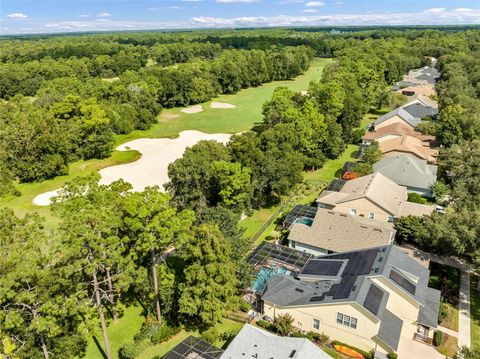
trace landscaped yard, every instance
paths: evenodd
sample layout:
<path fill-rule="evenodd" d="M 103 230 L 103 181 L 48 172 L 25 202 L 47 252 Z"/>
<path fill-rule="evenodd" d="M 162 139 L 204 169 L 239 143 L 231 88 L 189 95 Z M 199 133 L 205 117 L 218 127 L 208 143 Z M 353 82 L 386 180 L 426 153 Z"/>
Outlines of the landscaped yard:
<path fill-rule="evenodd" d="M 480 293 L 476 290 L 477 286 L 480 276 L 478 275 L 472 275 L 471 278 L 471 346 L 475 349 L 480 350 Z"/>
<path fill-rule="evenodd" d="M 442 343 L 437 349 L 440 353 L 450 358 L 454 356 L 457 351 L 458 346 L 457 345 L 457 339 L 458 338 L 444 334 L 444 339 Z"/>
<path fill-rule="evenodd" d="M 315 171 L 304 172 L 304 181 L 308 187 L 312 187 L 312 190 L 306 190 L 290 198 L 291 204 L 312 204 L 317 197 L 320 191 L 314 189 L 319 188 L 327 185 L 330 181 L 339 176 L 340 171 L 346 161 L 355 161 L 355 154 L 358 150 L 358 146 L 354 145 L 349 145 L 340 157 L 333 160 L 329 160 L 319 169 Z M 261 228 L 264 223 L 279 209 L 281 205 L 277 205 L 268 208 L 264 208 L 254 211 L 253 215 L 247 218 L 241 222 L 242 226 L 246 229 L 245 235 L 250 238 L 256 234 Z M 271 235 L 276 226 L 274 220 L 258 238 L 254 244 L 258 244 L 266 238 Z M 281 212 L 277 217 L 282 216 Z"/>

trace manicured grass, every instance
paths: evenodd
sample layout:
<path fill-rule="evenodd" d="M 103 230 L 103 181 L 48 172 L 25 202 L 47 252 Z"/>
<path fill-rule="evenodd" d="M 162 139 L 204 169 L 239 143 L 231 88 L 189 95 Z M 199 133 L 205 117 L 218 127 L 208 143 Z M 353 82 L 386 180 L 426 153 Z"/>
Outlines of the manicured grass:
<path fill-rule="evenodd" d="M 113 358 L 118 358 L 118 352 L 121 346 L 126 342 L 133 339 L 134 335 L 138 333 L 145 319 L 142 313 L 142 308 L 139 306 L 132 306 L 127 308 L 123 308 L 123 316 L 115 323 L 110 323 L 107 330 Z M 100 328 L 99 324 L 94 336 L 90 340 L 84 358 L 87 359 L 95 359 L 102 358 L 102 352 L 97 345 L 94 338 L 96 338 L 103 351 L 103 337 Z"/>
<path fill-rule="evenodd" d="M 14 209 L 17 215 L 21 216 L 25 215 L 28 211 L 35 211 L 46 218 L 49 225 L 53 225 L 54 219 L 50 212 L 49 207 L 39 207 L 33 204 L 32 200 L 39 194 L 57 189 L 61 187 L 67 182 L 78 176 L 85 176 L 94 173 L 103 168 L 135 161 L 142 155 L 137 151 L 114 151 L 111 157 L 100 160 L 94 159 L 86 161 L 80 161 L 70 164 L 69 169 L 69 174 L 64 176 L 59 176 L 52 179 L 40 182 L 28 183 L 23 183 L 16 186 L 21 193 L 21 196 L 1 199 L 0 205 L 10 207 Z"/>
<path fill-rule="evenodd" d="M 471 274 L 471 279 L 471 338 L 471 345 L 473 349 L 480 350 L 480 294 L 477 290 L 477 286 L 480 276 Z"/>
<path fill-rule="evenodd" d="M 455 331 L 458 331 L 459 323 L 459 311 L 458 306 L 455 306 L 449 303 L 444 303 L 448 310 L 448 314 L 439 324 L 444 327 L 451 329 Z"/>
<path fill-rule="evenodd" d="M 192 335 L 196 337 L 201 337 L 201 334 L 197 331 L 187 331 L 183 330 L 177 335 L 168 341 L 151 347 L 141 353 L 136 359 L 151 359 L 155 357 L 161 357 L 177 345 L 187 337 L 187 336 Z M 226 319 L 225 319 L 220 323 L 215 326 L 215 327 L 219 335 L 224 333 L 233 331 L 237 331 L 241 329 L 244 323 L 240 323 Z M 224 347 L 225 341 L 219 338 L 212 344 L 220 348 Z"/>
<path fill-rule="evenodd" d="M 152 138 L 169 137 L 176 137 L 179 132 L 186 130 L 196 130 L 208 133 L 236 133 L 250 129 L 256 123 L 262 122 L 262 106 L 271 96 L 276 87 L 285 86 L 297 91 L 308 89 L 310 81 L 320 79 L 324 66 L 332 60 L 315 58 L 310 67 L 305 73 L 290 81 L 276 81 L 254 88 L 244 89 L 235 94 L 227 95 L 221 95 L 202 105 L 204 112 L 190 114 L 182 113 L 179 108 L 165 109 L 161 112 L 158 123 L 146 131 L 135 131 L 131 133 L 117 138 L 117 143 L 121 143 L 138 138 L 148 137 Z M 210 102 L 223 102 L 233 104 L 237 108 L 227 109 L 210 109 Z"/>
<path fill-rule="evenodd" d="M 252 236 L 256 234 L 261 227 L 271 216 L 276 211 L 277 211 L 280 206 L 280 204 L 266 208 L 262 208 L 254 211 L 252 215 L 240 222 L 241 226 L 246 229 L 244 234 L 247 238 L 251 238 Z"/>
<path fill-rule="evenodd" d="M 446 334 L 444 334 L 444 339 L 442 343 L 437 349 L 440 353 L 450 358 L 454 356 L 457 351 L 458 346 L 457 345 L 457 338 Z"/>

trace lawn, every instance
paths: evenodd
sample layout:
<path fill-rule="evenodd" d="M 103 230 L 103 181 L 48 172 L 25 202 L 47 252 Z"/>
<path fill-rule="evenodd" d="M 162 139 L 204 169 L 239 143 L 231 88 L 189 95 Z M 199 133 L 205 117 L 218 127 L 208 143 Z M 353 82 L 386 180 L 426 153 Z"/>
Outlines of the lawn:
<path fill-rule="evenodd" d="M 448 312 L 448 314 L 439 324 L 444 327 L 451 329 L 455 331 L 458 331 L 459 325 L 459 311 L 458 306 L 455 306 L 449 303 L 442 303 L 442 305 L 446 306 L 446 308 Z"/>
<path fill-rule="evenodd" d="M 304 183 L 312 190 L 305 190 L 301 193 L 296 194 L 284 200 L 289 200 L 293 203 L 312 204 L 317 197 L 320 191 L 314 189 L 319 188 L 325 185 L 338 176 L 341 169 L 345 161 L 355 161 L 355 154 L 359 147 L 355 145 L 349 145 L 339 158 L 332 160 L 327 160 L 320 170 L 304 172 Z M 264 223 L 276 212 L 281 205 L 278 205 L 260 209 L 255 211 L 252 215 L 241 222 L 242 225 L 245 229 L 245 235 L 249 238 L 253 237 L 261 228 Z M 273 221 L 258 238 L 255 243 L 257 245 L 266 238 L 271 235 L 276 226 L 275 221 Z M 283 215 L 280 212 L 279 216 Z"/>
<path fill-rule="evenodd" d="M 446 334 L 444 334 L 444 338 L 442 343 L 437 349 L 440 353 L 450 358 L 454 356 L 457 351 L 458 346 L 457 345 L 457 338 Z"/>
<path fill-rule="evenodd" d="M 94 159 L 86 161 L 80 161 L 70 164 L 69 169 L 69 174 L 64 176 L 59 176 L 52 179 L 40 182 L 29 183 L 25 183 L 17 185 L 18 190 L 21 192 L 21 196 L 15 197 L 9 197 L 1 199 L 1 204 L 14 209 L 17 215 L 23 216 L 29 211 L 34 210 L 47 219 L 47 224 L 52 226 L 55 222 L 54 217 L 51 215 L 49 207 L 38 207 L 32 203 L 33 198 L 39 194 L 60 188 L 67 182 L 78 176 L 84 176 L 94 173 L 103 168 L 135 161 L 140 158 L 140 153 L 136 151 L 114 151 L 111 157 L 102 160 Z"/>
<path fill-rule="evenodd" d="M 475 349 L 480 350 L 480 293 L 476 290 L 477 286 L 480 276 L 478 275 L 471 275 L 471 346 Z"/>
<path fill-rule="evenodd" d="M 123 316 L 115 323 L 110 323 L 107 330 L 113 358 L 118 358 L 118 352 L 121 346 L 126 342 L 133 339 L 134 335 L 140 330 L 145 319 L 142 313 L 142 308 L 139 306 L 130 306 L 132 307 L 124 308 L 120 307 L 123 311 Z M 102 358 L 102 352 L 96 343 L 96 340 L 103 349 L 103 338 L 99 324 L 95 334 L 90 340 L 87 347 L 86 353 L 84 357 L 86 359 L 95 359 Z"/>
<path fill-rule="evenodd" d="M 179 132 L 186 130 L 196 130 L 208 133 L 236 133 L 250 129 L 254 124 L 262 121 L 262 106 L 271 96 L 276 87 L 285 86 L 295 91 L 306 90 L 311 80 L 320 79 L 324 66 L 332 60 L 316 58 L 312 62 L 310 68 L 303 74 L 290 81 L 277 81 L 264 84 L 258 87 L 245 89 L 230 95 L 221 95 L 202 105 L 204 112 L 190 114 L 182 113 L 179 108 L 164 109 L 159 116 L 159 122 L 146 131 L 135 131 L 129 134 L 117 137 L 117 143 L 123 143 L 133 139 L 145 137 L 156 138 L 177 136 Z M 233 104 L 237 108 L 227 109 L 210 109 L 210 102 L 223 102 Z"/>

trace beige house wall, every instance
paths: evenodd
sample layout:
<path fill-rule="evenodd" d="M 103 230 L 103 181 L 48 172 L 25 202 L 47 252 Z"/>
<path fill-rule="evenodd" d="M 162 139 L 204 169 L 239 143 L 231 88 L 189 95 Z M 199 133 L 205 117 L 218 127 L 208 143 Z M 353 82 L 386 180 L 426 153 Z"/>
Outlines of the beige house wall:
<path fill-rule="evenodd" d="M 375 130 L 377 130 L 386 126 L 400 122 L 405 124 L 413 128 L 408 122 L 404 121 L 401 117 L 397 116 L 395 116 L 377 125 L 375 125 Z"/>
<path fill-rule="evenodd" d="M 372 338 L 378 333 L 380 322 L 372 315 L 356 303 L 346 303 L 339 305 L 304 306 L 293 308 L 284 308 L 276 306 L 268 302 L 264 302 L 264 314 L 274 318 L 279 315 L 289 313 L 294 319 L 294 326 L 302 330 L 328 334 L 330 338 L 352 345 L 366 351 L 369 351 L 375 348 L 376 344 Z M 353 317 L 357 319 L 357 328 L 355 329 L 336 322 L 337 313 L 341 313 Z M 320 326 L 318 330 L 313 328 L 313 319 L 320 319 Z"/>
<path fill-rule="evenodd" d="M 374 213 L 374 220 L 385 222 L 387 222 L 390 214 L 383 209 L 367 199 L 361 198 L 356 200 L 342 203 L 338 204 L 334 207 L 334 210 L 344 213 L 350 214 L 350 209 L 357 209 L 357 215 L 369 219 L 369 213 Z"/>

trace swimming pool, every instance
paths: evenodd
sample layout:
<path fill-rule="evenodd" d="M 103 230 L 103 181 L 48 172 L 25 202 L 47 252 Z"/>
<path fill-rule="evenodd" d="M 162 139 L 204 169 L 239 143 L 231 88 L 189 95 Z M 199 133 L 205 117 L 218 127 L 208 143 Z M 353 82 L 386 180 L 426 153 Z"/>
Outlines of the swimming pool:
<path fill-rule="evenodd" d="M 251 286 L 252 291 L 256 292 L 260 292 L 263 290 L 267 280 L 272 276 L 276 274 L 283 274 L 290 275 L 291 273 L 292 272 L 283 267 L 279 267 L 271 268 L 262 267 L 257 274 L 254 279 Z"/>
<path fill-rule="evenodd" d="M 296 219 L 295 223 L 298 223 L 310 226 L 313 224 L 313 219 L 306 217 L 301 217 Z"/>

